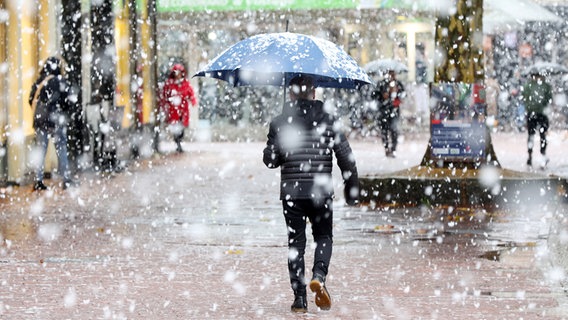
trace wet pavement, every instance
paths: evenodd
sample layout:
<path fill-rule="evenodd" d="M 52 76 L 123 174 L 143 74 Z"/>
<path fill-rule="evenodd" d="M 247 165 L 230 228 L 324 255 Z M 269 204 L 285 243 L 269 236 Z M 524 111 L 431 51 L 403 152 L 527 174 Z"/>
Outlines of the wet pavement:
<path fill-rule="evenodd" d="M 310 298 L 308 315 L 296 315 L 289 312 L 292 296 L 286 268 L 286 232 L 278 196 L 279 170 L 266 170 L 261 158 L 263 143 L 193 143 L 185 144 L 186 153 L 173 154 L 174 145 L 164 144 L 166 155 L 129 164 L 123 173 L 107 176 L 84 173 L 79 187 L 64 191 L 57 187 L 47 192 L 33 193 L 30 186 L 2 189 L 0 195 L 0 231 L 3 241 L 0 251 L 0 319 L 423 319 L 568 319 L 568 299 L 564 291 L 567 257 L 568 225 L 566 203 L 544 206 L 538 203 L 519 203 L 490 212 L 481 209 L 444 207 L 392 208 L 346 207 L 342 199 L 339 172 L 335 167 L 336 193 L 334 227 L 334 252 L 327 284 L 334 304 L 330 311 L 319 311 Z M 386 158 L 379 142 L 373 138 L 351 141 L 361 174 L 392 172 L 418 164 L 428 142 L 422 137 L 406 135 L 396 159 Z M 504 167 L 525 172 L 526 134 L 502 133 L 493 136 L 496 153 Z M 541 173 L 568 176 L 568 159 L 563 158 L 568 142 L 563 132 L 552 132 L 549 150 L 550 166 Z M 307 266 L 313 256 L 308 249 Z"/>

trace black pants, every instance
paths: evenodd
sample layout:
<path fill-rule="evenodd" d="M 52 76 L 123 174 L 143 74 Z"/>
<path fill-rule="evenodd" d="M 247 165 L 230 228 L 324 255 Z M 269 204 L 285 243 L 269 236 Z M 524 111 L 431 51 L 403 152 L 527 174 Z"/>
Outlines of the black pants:
<path fill-rule="evenodd" d="M 182 150 L 181 149 L 181 142 L 183 141 L 184 135 L 184 131 L 183 129 L 178 133 L 174 133 L 173 136 L 174 141 L 176 144 L 178 151 Z"/>
<path fill-rule="evenodd" d="M 534 136 L 538 128 L 539 129 L 540 141 L 540 152 L 543 156 L 546 151 L 547 143 L 546 134 L 549 127 L 549 121 L 547 116 L 543 114 L 537 113 L 530 113 L 527 120 L 528 142 L 528 149 L 529 157 L 532 153 Z"/>
<path fill-rule="evenodd" d="M 319 203 L 315 203 L 311 199 L 288 201 L 283 201 L 283 210 L 288 232 L 288 264 L 291 286 L 296 295 L 302 295 L 306 293 L 305 270 L 305 265 L 304 256 L 306 245 L 306 218 L 308 218 L 311 224 L 313 238 L 316 245 L 314 256 L 314 264 L 312 269 L 313 273 L 317 273 L 325 277 L 327 275 L 332 253 L 332 234 L 333 216 L 332 199 L 324 199 Z"/>
<path fill-rule="evenodd" d="M 392 152 L 396 151 L 398 136 L 398 131 L 399 117 L 394 115 L 389 114 L 379 118 L 379 124 L 381 132 L 381 136 L 384 147 L 386 152 Z"/>

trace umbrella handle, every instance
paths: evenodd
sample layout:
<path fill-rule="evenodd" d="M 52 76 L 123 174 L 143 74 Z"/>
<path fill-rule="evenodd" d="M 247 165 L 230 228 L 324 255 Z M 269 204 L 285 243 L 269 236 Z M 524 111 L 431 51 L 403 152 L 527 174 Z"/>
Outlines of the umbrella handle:
<path fill-rule="evenodd" d="M 286 103 L 286 76 L 284 76 L 283 94 L 283 100 L 282 109 L 284 112 L 284 108 Z"/>
<path fill-rule="evenodd" d="M 283 99 L 282 110 L 284 110 L 284 108 L 286 101 L 286 77 L 284 74 L 283 96 Z M 285 31 L 288 32 L 289 28 L 289 19 L 286 19 L 286 26 Z"/>

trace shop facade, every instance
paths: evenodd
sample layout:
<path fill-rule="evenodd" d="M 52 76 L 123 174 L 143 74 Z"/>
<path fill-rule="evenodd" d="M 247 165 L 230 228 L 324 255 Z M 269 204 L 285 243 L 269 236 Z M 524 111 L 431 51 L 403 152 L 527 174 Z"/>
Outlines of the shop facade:
<path fill-rule="evenodd" d="M 16 1 L 0 0 L 0 182 L 20 184 L 30 171 L 29 153 L 34 133 L 31 125 L 32 113 L 27 100 L 32 85 L 44 60 L 51 55 L 60 55 L 69 61 L 77 96 L 77 140 L 73 143 L 77 157 L 93 156 L 94 138 L 86 127 L 98 125 L 89 121 L 89 114 L 100 113 L 104 106 L 114 109 L 114 114 L 121 114 L 119 128 L 129 134 L 139 129 L 153 132 L 159 124 L 157 97 L 159 85 L 172 62 L 184 62 L 190 76 L 225 49 L 242 39 L 258 33 L 290 31 L 318 36 L 340 45 L 362 66 L 375 59 L 394 58 L 406 64 L 409 70 L 400 77 L 407 85 L 410 92 L 419 93 L 433 80 L 435 60 L 434 23 L 436 8 L 428 6 L 429 1 L 314 0 L 261 1 L 124 0 L 50 0 Z M 200 93 L 199 106 L 193 109 L 191 127 L 196 130 L 202 120 L 227 123 L 234 126 L 265 125 L 279 109 L 283 97 L 280 88 L 232 88 L 217 80 L 192 77 L 191 82 Z M 493 58 L 496 48 L 503 45 L 512 48 L 498 53 L 519 55 L 520 59 L 534 58 L 543 55 L 538 51 L 546 50 L 548 43 L 520 43 L 524 36 L 536 22 L 527 24 L 525 29 L 515 30 L 516 42 L 506 37 L 514 32 L 488 33 L 485 55 L 489 76 L 498 71 L 491 70 L 498 59 L 511 60 L 508 56 Z M 361 102 L 360 93 L 345 93 L 329 92 L 345 110 Z M 427 96 L 415 94 L 408 97 L 409 112 L 428 111 Z M 561 46 L 559 52 L 547 51 L 551 56 L 566 59 Z M 76 158 L 74 163 L 92 165 L 92 161 Z M 54 159 L 48 163 L 48 170 L 55 167 Z"/>

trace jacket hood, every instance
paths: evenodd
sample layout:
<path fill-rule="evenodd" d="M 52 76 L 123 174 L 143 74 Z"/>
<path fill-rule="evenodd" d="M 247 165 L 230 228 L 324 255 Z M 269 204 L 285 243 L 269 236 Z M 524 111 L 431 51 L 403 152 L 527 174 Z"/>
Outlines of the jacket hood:
<path fill-rule="evenodd" d="M 178 72 L 182 74 L 182 78 L 185 78 L 186 74 L 186 72 L 185 67 L 181 64 L 177 63 L 172 66 L 169 76 L 169 78 L 175 78 L 175 73 Z"/>
<path fill-rule="evenodd" d="M 61 71 L 62 63 L 61 59 L 52 56 L 52 57 L 47 58 L 47 59 L 44 64 L 42 71 L 42 74 L 45 78 L 45 76 L 52 75 L 56 76 L 61 74 Z"/>

